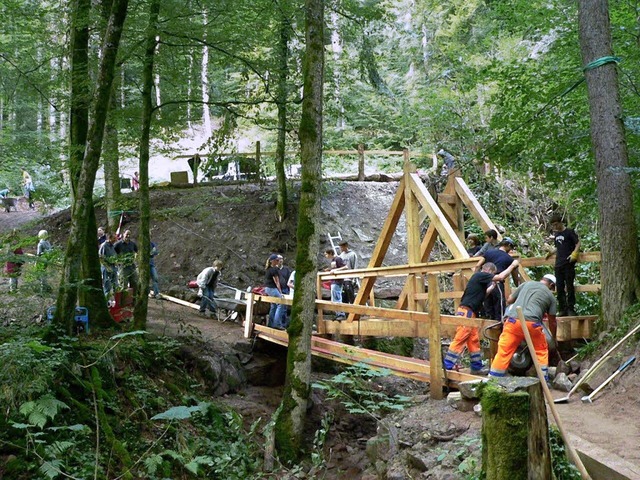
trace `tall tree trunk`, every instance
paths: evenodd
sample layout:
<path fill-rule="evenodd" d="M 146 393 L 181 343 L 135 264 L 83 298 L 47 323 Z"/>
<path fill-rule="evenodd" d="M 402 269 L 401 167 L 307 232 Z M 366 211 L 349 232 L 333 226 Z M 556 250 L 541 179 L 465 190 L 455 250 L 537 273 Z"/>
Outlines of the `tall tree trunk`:
<path fill-rule="evenodd" d="M 102 155 L 104 169 L 105 185 L 105 197 L 107 213 L 108 230 L 115 232 L 119 223 L 119 217 L 117 213 L 120 208 L 122 197 L 120 187 L 119 158 L 119 134 L 115 119 L 115 113 L 118 109 L 117 95 L 119 84 L 114 75 L 114 84 L 111 101 L 111 107 L 107 119 Z"/>
<path fill-rule="evenodd" d="M 280 2 L 280 32 L 278 48 L 278 73 L 277 98 L 278 120 L 278 129 L 275 162 L 275 170 L 278 188 L 277 189 L 277 197 L 276 212 L 279 223 L 285 219 L 287 212 L 287 188 L 285 171 L 286 139 L 286 132 L 288 85 L 287 86 L 288 70 L 288 54 L 289 40 L 291 33 L 291 29 L 288 5 L 286 1 Z"/>
<path fill-rule="evenodd" d="M 150 7 L 150 15 L 146 35 L 146 46 L 143 71 L 142 102 L 143 106 L 142 115 L 142 127 L 140 143 L 139 171 L 140 177 L 139 203 L 140 217 L 140 227 L 138 237 L 139 254 L 137 260 L 139 276 L 139 283 L 136 295 L 134 313 L 134 329 L 145 329 L 147 317 L 150 274 L 150 236 L 149 232 L 150 216 L 149 187 L 149 164 L 150 130 L 153 112 L 153 101 L 152 94 L 154 83 L 153 68 L 157 42 L 156 38 L 160 4 L 160 0 L 152 0 Z"/>
<path fill-rule="evenodd" d="M 633 191 L 628 172 L 628 156 L 618 84 L 616 63 L 607 63 L 601 66 L 587 70 L 585 74 L 590 108 L 592 146 L 595 158 L 599 209 L 599 232 L 602 256 L 601 268 L 602 300 L 602 316 L 605 326 L 613 326 L 622 319 L 624 310 L 637 300 L 639 293 L 637 228 L 633 208 Z M 607 0 L 579 0 L 579 33 L 583 64 L 587 65 L 595 60 L 612 56 L 611 35 Z"/>
<path fill-rule="evenodd" d="M 72 58 L 72 73 L 70 119 L 70 143 L 69 162 L 71 177 L 72 194 L 75 199 L 76 195 L 89 127 L 89 107 L 91 94 L 88 76 L 88 56 L 90 5 L 90 0 L 77 0 L 73 19 Z M 87 241 L 83 244 L 81 253 L 82 283 L 71 284 L 69 288 L 80 287 L 78 291 L 80 304 L 88 308 L 90 312 L 93 325 L 108 325 L 112 323 L 102 291 L 101 274 L 96 242 Z M 95 238 L 96 227 L 94 207 L 92 202 L 88 209 L 87 239 Z M 68 331 L 73 329 L 73 317 L 67 315 L 65 324 Z"/>
<path fill-rule="evenodd" d="M 208 22 L 206 13 L 203 13 L 203 24 L 205 28 L 203 35 L 203 48 L 201 66 L 201 84 L 203 108 L 203 120 L 204 132 L 207 139 L 211 138 L 212 134 L 212 129 L 210 109 L 208 104 L 209 100 L 209 82 L 208 75 L 209 53 L 209 48 L 207 44 L 207 26 Z"/>
<path fill-rule="evenodd" d="M 77 298 L 78 273 L 82 264 L 81 258 L 80 253 L 88 242 L 95 246 L 94 238 L 87 238 L 93 207 L 93 190 L 101 152 L 104 130 L 112 86 L 116 59 L 124 22 L 126 17 L 128 0 L 114 0 L 108 25 L 101 49 L 101 59 L 94 102 L 92 108 L 85 150 L 72 207 L 72 219 L 66 251 L 62 278 L 57 300 L 55 323 L 67 325 L 68 334 L 72 332 L 73 323 L 69 320 L 73 317 Z"/>
<path fill-rule="evenodd" d="M 302 167 L 302 181 L 297 234 L 296 281 L 291 324 L 288 330 L 289 342 L 287 365 L 287 379 L 281 407 L 275 423 L 275 445 L 281 459 L 288 464 L 293 463 L 299 456 L 308 399 L 310 395 L 311 343 L 312 328 L 315 309 L 318 236 L 316 221 L 319 217 L 321 184 L 324 57 L 323 32 L 324 0 L 306 0 L 306 50 L 303 67 L 304 91 L 300 129 Z"/>

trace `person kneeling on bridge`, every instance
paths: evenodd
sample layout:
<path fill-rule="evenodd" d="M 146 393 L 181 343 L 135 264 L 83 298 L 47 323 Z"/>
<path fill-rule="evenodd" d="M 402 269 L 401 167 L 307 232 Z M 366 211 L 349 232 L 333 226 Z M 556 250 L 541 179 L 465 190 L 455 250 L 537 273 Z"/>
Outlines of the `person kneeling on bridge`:
<path fill-rule="evenodd" d="M 542 322 L 545 314 L 547 314 L 551 332 L 555 335 L 557 303 L 552 292 L 555 288 L 556 280 L 555 276 L 547 273 L 539 282 L 531 281 L 526 282 L 516 289 L 510 296 L 506 302 L 510 305 L 505 314 L 504 327 L 498 343 L 498 351 L 492 362 L 489 376 L 502 377 L 506 375 L 511 359 L 518 347 L 525 337 L 519 321 L 515 312 L 517 307 L 522 307 L 527 327 L 530 333 L 536 356 L 547 381 L 548 381 L 548 346 Z"/>
<path fill-rule="evenodd" d="M 455 315 L 470 318 L 476 318 L 485 298 L 495 287 L 495 282 L 501 282 L 510 275 L 513 269 L 519 264 L 516 262 L 496 276 L 497 269 L 495 264 L 488 262 L 482 265 L 481 271 L 473 274 L 466 287 Z M 444 359 L 444 365 L 447 370 L 454 369 L 466 346 L 469 351 L 471 362 L 471 374 L 487 374 L 483 369 L 478 327 L 459 325 L 453 340 Z"/>

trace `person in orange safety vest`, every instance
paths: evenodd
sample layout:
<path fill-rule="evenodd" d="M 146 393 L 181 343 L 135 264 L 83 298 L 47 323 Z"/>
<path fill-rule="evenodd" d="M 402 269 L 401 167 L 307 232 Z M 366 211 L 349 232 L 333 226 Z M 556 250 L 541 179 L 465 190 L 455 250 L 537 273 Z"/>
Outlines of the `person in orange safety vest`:
<path fill-rule="evenodd" d="M 520 323 L 517 318 L 516 310 L 518 306 L 522 307 L 527 326 L 531 336 L 536 356 L 547 381 L 548 379 L 548 346 L 543 327 L 542 320 L 547 313 L 550 331 L 555 334 L 557 305 L 553 292 L 555 288 L 556 280 L 555 275 L 547 274 L 538 282 L 532 281 L 526 282 L 516 289 L 510 296 L 506 302 L 510 306 L 505 313 L 504 327 L 498 343 L 498 351 L 492 362 L 489 375 L 495 377 L 502 377 L 506 375 L 511 359 L 520 344 L 525 338 Z"/>
<path fill-rule="evenodd" d="M 497 266 L 490 262 L 484 263 L 480 272 L 473 273 L 466 287 L 455 315 L 470 318 L 476 318 L 485 298 L 495 287 L 495 282 L 502 282 L 511 274 L 512 270 L 518 266 L 518 262 L 514 261 L 512 265 L 496 276 Z M 454 369 L 466 346 L 469 351 L 472 374 L 481 374 L 486 375 L 487 371 L 483 371 L 482 358 L 478 328 L 470 326 L 458 325 L 455 336 L 444 359 L 444 365 L 447 370 Z"/>

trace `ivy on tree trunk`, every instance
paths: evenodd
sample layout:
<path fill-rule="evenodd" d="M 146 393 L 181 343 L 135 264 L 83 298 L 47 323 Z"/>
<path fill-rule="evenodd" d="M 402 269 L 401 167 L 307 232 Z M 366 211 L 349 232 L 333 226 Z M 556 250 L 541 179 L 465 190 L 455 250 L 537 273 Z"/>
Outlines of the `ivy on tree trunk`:
<path fill-rule="evenodd" d="M 68 333 L 72 333 L 74 313 L 77 299 L 77 289 L 80 278 L 79 274 L 82 264 L 82 256 L 78 252 L 83 252 L 88 243 L 95 246 L 95 219 L 93 212 L 93 190 L 101 152 L 104 129 L 109 103 L 116 58 L 128 5 L 128 0 L 114 0 L 108 24 L 101 49 L 101 57 L 94 102 L 92 106 L 86 144 L 72 206 L 72 217 L 66 251 L 62 277 L 56 305 L 55 323 L 65 325 Z M 89 239 L 88 234 L 92 217 L 93 219 L 93 236 Z"/>
<path fill-rule="evenodd" d="M 276 417 L 275 428 L 275 446 L 280 459 L 290 465 L 299 457 L 308 400 L 310 396 L 311 356 L 311 339 L 315 310 L 318 234 L 316 220 L 319 216 L 322 159 L 324 54 L 323 33 L 324 0 L 306 0 L 306 49 L 303 67 L 304 93 L 300 131 L 302 168 L 302 179 L 297 234 L 296 276 L 291 321 L 288 331 L 289 337 L 286 383 L 281 406 Z"/>
<path fill-rule="evenodd" d="M 139 197 L 140 225 L 138 236 L 139 253 L 137 261 L 139 276 L 139 283 L 136 295 L 134 314 L 134 329 L 145 329 L 146 325 L 148 306 L 148 298 L 150 275 L 150 236 L 149 232 L 150 218 L 149 183 L 149 159 L 150 133 L 153 111 L 153 97 L 152 99 L 154 57 L 157 45 L 157 28 L 160 6 L 159 0 L 153 0 L 150 5 L 150 13 L 146 36 L 146 46 L 144 59 L 142 101 L 143 105 L 142 114 L 142 127 L 140 143 L 139 173 L 140 177 L 140 188 L 138 192 Z"/>

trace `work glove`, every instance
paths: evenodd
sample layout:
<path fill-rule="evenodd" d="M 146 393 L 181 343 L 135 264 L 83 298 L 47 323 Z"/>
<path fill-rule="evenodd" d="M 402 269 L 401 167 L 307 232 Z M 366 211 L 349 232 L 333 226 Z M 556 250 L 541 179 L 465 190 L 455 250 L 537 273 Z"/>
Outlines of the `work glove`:
<path fill-rule="evenodd" d="M 579 257 L 579 252 L 573 251 L 569 257 L 569 260 L 572 262 L 577 262 L 577 261 Z"/>

